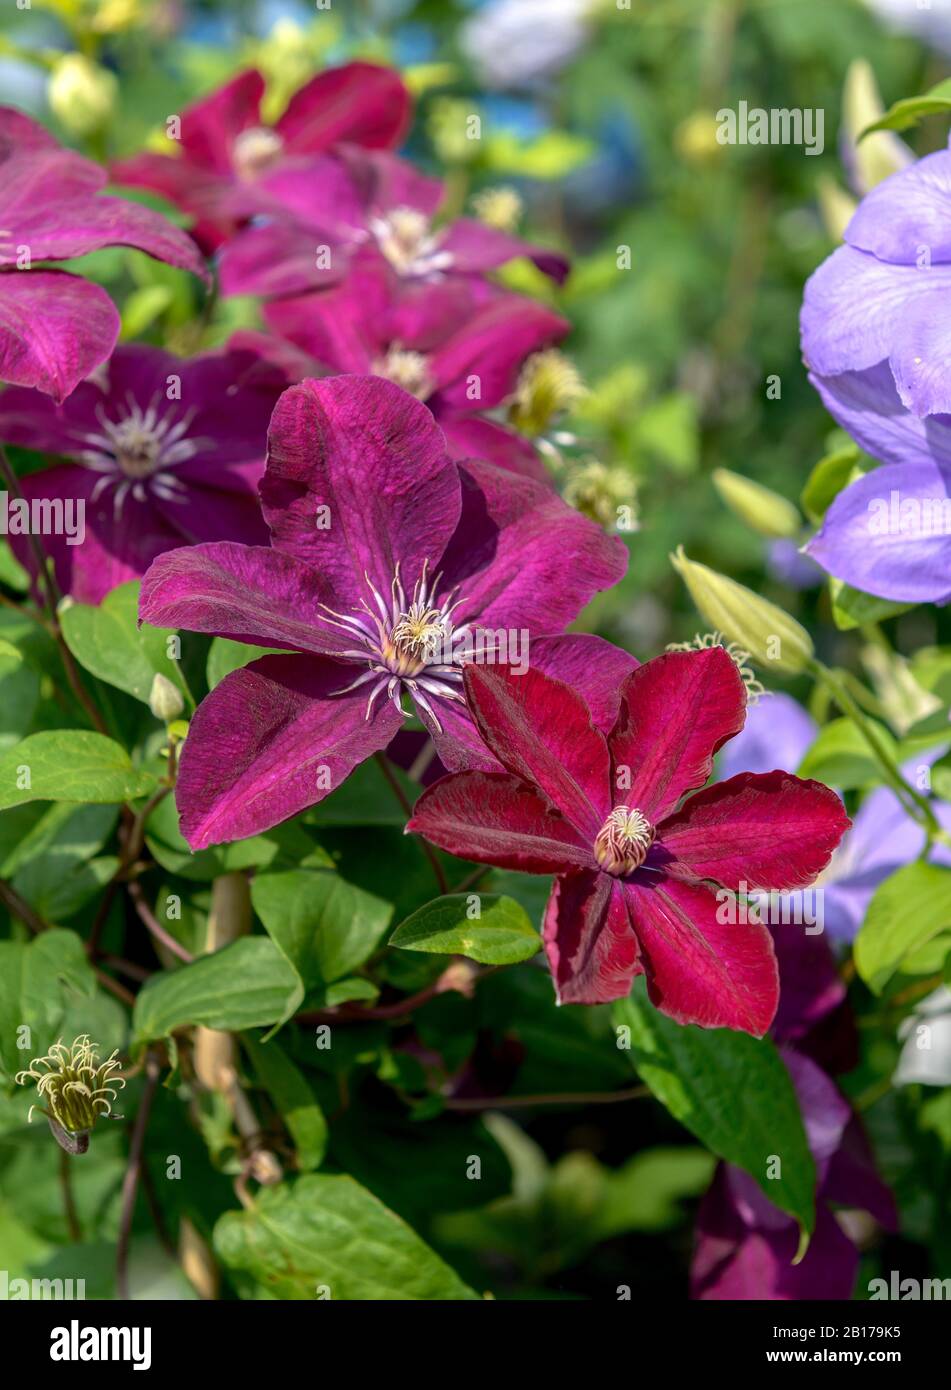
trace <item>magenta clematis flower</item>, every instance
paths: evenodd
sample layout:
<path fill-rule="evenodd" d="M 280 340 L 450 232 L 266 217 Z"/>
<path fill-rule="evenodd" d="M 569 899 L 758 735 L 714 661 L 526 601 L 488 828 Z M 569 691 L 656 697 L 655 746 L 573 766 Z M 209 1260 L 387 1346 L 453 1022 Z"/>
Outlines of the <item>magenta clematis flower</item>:
<path fill-rule="evenodd" d="M 461 678 L 464 659 L 493 659 L 499 647 L 561 630 L 595 592 L 618 581 L 626 566 L 626 549 L 566 505 L 550 488 L 477 460 L 458 465 L 448 457 L 443 436 L 426 407 L 393 383 L 374 377 L 337 376 L 286 390 L 274 412 L 261 496 L 272 548 L 225 544 L 200 545 L 158 557 L 143 581 L 140 612 L 142 619 L 286 650 L 232 673 L 201 703 L 182 755 L 177 791 L 182 833 L 194 849 L 258 833 L 320 801 L 369 755 L 386 747 L 403 725 L 402 696 L 410 695 L 445 765 L 457 768 L 488 757 L 465 708 Z M 568 665 L 578 660 L 568 638 Z"/>
<path fill-rule="evenodd" d="M 79 544 L 64 533 L 43 535 L 46 548 L 55 560 L 58 585 L 79 601 L 96 603 L 117 584 L 142 575 L 160 552 L 197 541 L 228 539 L 260 544 L 267 538 L 256 489 L 263 472 L 268 419 L 284 385 L 282 376 L 248 352 L 220 351 L 186 360 L 147 345 L 123 345 L 60 406 L 39 391 L 13 387 L 0 394 L 0 441 L 62 456 L 69 461 L 22 477 L 20 484 L 25 500 L 83 504 L 85 533 Z M 22 564 L 33 569 L 33 554 L 25 536 L 10 535 L 11 543 Z"/>
<path fill-rule="evenodd" d="M 355 257 L 345 281 L 329 289 L 268 303 L 263 313 L 268 324 L 285 341 L 300 349 L 305 363 L 319 364 L 318 370 L 388 377 L 428 405 L 444 432 L 450 454 L 459 460 L 475 456 L 545 479 L 548 473 L 528 441 L 484 413 L 499 407 L 514 392 L 521 367 L 528 355 L 559 342 L 569 331 L 570 323 L 543 305 L 519 295 L 506 293 L 474 277 L 406 284 L 379 253 L 367 249 Z"/>
<path fill-rule="evenodd" d="M 761 1037 L 777 1011 L 777 970 L 769 932 L 762 924 L 730 924 L 728 895 L 715 896 L 710 881 L 735 894 L 741 884 L 776 890 L 806 885 L 822 870 L 849 823 L 838 797 L 826 787 L 781 771 L 740 775 L 697 792 L 677 809 L 683 795 L 705 784 L 715 751 L 745 723 L 746 694 L 737 668 L 722 647 L 664 655 L 636 669 L 623 682 L 614 726 L 601 721 L 574 689 L 538 671 L 467 667 L 465 689 L 477 727 L 505 773 L 465 772 L 444 778 L 421 796 L 408 827 L 454 855 L 511 869 L 557 875 L 542 931 L 560 1003 L 602 1003 L 626 996 L 636 975 L 644 974 L 653 1004 L 679 1022 L 732 1027 Z"/>
<path fill-rule="evenodd" d="M 444 193 L 443 184 L 389 153 L 360 150 L 353 146 L 280 168 L 259 178 L 245 211 L 266 217 L 243 229 L 220 251 L 220 280 L 223 294 L 256 294 L 268 298 L 301 293 L 338 283 L 347 275 L 353 256 L 366 244 L 375 248 L 403 281 L 422 281 L 484 274 L 524 255 L 560 284 L 569 273 L 565 257 L 473 219 L 461 218 L 439 227 L 435 222 Z"/>
<path fill-rule="evenodd" d="M 169 142 L 176 156 L 146 152 L 115 164 L 111 173 L 117 182 L 153 190 L 198 219 L 197 237 L 210 250 L 221 244 L 237 223 L 254 210 L 254 187 L 264 174 L 345 141 L 372 149 L 390 149 L 400 145 L 411 119 L 411 98 L 397 72 L 367 62 L 355 62 L 319 73 L 296 92 L 282 116 L 271 126 L 260 115 L 266 81 L 258 70 L 245 71 L 182 113 L 180 143 Z"/>
<path fill-rule="evenodd" d="M 38 262 L 67 260 L 107 246 L 129 246 L 207 279 L 206 269 L 194 241 L 156 212 L 137 204 L 99 194 L 108 176 L 98 165 L 60 146 L 39 124 L 12 108 L 0 106 L 0 380 L 39 389 L 62 401 L 88 373 L 108 356 L 119 333 L 119 314 L 103 289 L 67 272 L 32 268 Z"/>

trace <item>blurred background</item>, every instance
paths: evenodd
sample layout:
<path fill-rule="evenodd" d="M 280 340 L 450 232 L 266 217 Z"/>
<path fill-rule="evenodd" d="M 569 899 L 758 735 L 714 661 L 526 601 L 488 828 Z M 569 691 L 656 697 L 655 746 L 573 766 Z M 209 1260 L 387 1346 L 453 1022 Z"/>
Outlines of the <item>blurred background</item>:
<path fill-rule="evenodd" d="M 844 443 L 807 382 L 797 343 L 803 282 L 837 243 L 850 207 L 876 174 L 855 157 L 854 134 L 875 116 L 875 87 L 884 104 L 925 90 L 947 74 L 951 43 L 951 0 L 620 0 L 333 0 L 325 5 L 276 0 L 9 0 L 0 19 L 0 99 L 36 114 L 65 141 L 101 159 L 129 154 L 154 141 L 170 116 L 244 66 L 258 65 L 269 79 L 269 115 L 318 68 L 360 55 L 400 67 L 419 104 L 408 150 L 419 165 L 447 176 L 449 203 L 458 210 L 483 189 L 515 189 L 524 207 L 522 229 L 531 239 L 570 250 L 575 269 L 560 291 L 524 261 L 504 270 L 509 285 L 555 304 L 575 325 L 563 349 L 580 377 L 542 433 L 572 501 L 605 520 L 622 504 L 632 507 L 631 565 L 627 580 L 593 604 L 583 622 L 645 658 L 694 635 L 699 622 L 667 558 L 676 545 L 775 600 L 808 624 L 826 661 L 846 666 L 856 661 L 856 633 L 835 624 L 823 575 L 797 553 L 799 536 L 760 535 L 726 506 L 711 477 L 721 467 L 757 480 L 797 505 L 814 465 Z M 516 1170 L 516 1195 L 481 1210 L 435 1218 L 434 1236 L 462 1273 L 478 1284 L 488 1257 L 493 1281 L 516 1297 L 599 1295 L 638 1278 L 631 1295 L 685 1297 L 693 1211 L 714 1164 L 658 1106 L 636 1104 L 523 1113 L 518 1127 L 501 1117 L 492 1133 Z M 504 1014 L 511 988 L 541 1077 L 557 1066 L 566 1090 L 606 1090 L 630 1078 L 574 1016 L 553 1021 L 548 981 L 541 972 L 520 972 L 518 985 L 501 975 L 486 992 Z M 85 272 L 120 290 L 125 334 L 193 350 L 194 283 L 146 258 L 111 250 L 86 259 Z M 824 115 L 824 150 L 812 156 L 796 145 L 730 145 L 717 142 L 717 111 L 743 102 L 753 107 L 813 110 Z M 392 1205 L 422 1224 L 432 1195 L 415 1191 L 412 1143 L 401 1131 L 389 1152 Z M 891 618 L 890 634 L 899 652 L 934 644 L 946 619 L 924 608 Z M 886 1175 L 901 1187 L 909 1137 L 889 1128 L 893 1112 L 876 1107 L 876 1136 Z M 258 323 L 253 302 L 219 302 L 204 342 Z M 947 132 L 939 119 L 907 134 L 918 154 L 943 144 Z M 881 1267 L 917 1273 L 919 1247 L 882 1252 Z M 12 1191 L 17 1160 L 5 1153 L 6 1191 Z M 471 115 L 481 118 L 481 140 L 464 137 Z M 923 1240 L 931 1206 L 919 1207 Z M 438 1143 L 436 1124 L 417 1142 Z M 357 1135 L 352 1170 L 360 1177 Z"/>

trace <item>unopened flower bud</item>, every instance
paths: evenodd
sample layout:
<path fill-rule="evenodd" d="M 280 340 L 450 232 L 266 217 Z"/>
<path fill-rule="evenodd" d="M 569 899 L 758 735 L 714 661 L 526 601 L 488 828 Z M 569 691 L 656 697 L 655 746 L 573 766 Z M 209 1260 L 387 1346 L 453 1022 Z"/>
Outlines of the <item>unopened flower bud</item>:
<path fill-rule="evenodd" d="M 748 478 L 723 468 L 717 468 L 712 475 L 713 481 L 722 500 L 745 524 L 758 533 L 771 539 L 796 537 L 802 529 L 802 519 L 795 505 L 779 494 Z"/>
<path fill-rule="evenodd" d="M 184 708 L 184 701 L 180 689 L 161 673 L 156 673 L 153 679 L 148 702 L 150 710 L 155 718 L 166 724 L 176 720 Z"/>
<path fill-rule="evenodd" d="M 117 79 L 113 73 L 91 61 L 82 54 L 68 53 L 57 59 L 49 78 L 47 96 L 51 109 L 69 133 L 78 136 L 90 135 L 103 127 L 114 112 L 118 90 Z"/>
<path fill-rule="evenodd" d="M 690 561 L 680 546 L 670 561 L 683 579 L 698 610 L 712 627 L 746 649 L 756 664 L 792 673 L 802 672 L 815 653 L 809 633 L 784 611 L 747 588 L 702 564 Z"/>
<path fill-rule="evenodd" d="M 844 84 L 841 135 L 843 161 L 848 171 L 853 188 L 859 195 L 864 195 L 887 177 L 912 163 L 914 157 L 909 147 L 893 131 L 875 131 L 860 140 L 863 130 L 881 119 L 885 111 L 871 65 L 864 59 L 854 59 L 849 67 Z"/>

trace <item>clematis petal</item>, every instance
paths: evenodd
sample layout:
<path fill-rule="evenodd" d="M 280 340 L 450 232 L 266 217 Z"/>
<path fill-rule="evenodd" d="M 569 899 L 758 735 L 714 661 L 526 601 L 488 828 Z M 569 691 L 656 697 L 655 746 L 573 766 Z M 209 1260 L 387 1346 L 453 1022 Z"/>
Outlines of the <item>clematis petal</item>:
<path fill-rule="evenodd" d="M 347 272 L 347 252 L 324 234 L 307 228 L 297 222 L 282 220 L 245 228 L 230 239 L 220 252 L 218 258 L 219 280 L 223 296 L 245 295 L 276 296 L 300 294 L 318 287 L 333 285 Z M 325 244 L 329 247 L 328 265 L 324 267 L 317 262 L 317 248 Z"/>
<path fill-rule="evenodd" d="M 210 171 L 225 173 L 231 170 L 232 148 L 235 140 L 243 131 L 261 125 L 260 107 L 265 88 L 264 78 L 258 70 L 250 69 L 238 74 L 225 84 L 183 111 L 181 125 L 181 149 L 187 161 Z"/>
<path fill-rule="evenodd" d="M 353 62 L 318 74 L 295 93 L 275 127 L 291 153 L 323 150 L 342 141 L 373 149 L 388 149 L 399 145 L 407 132 L 412 116 L 412 101 L 408 91 L 397 72 L 379 65 L 363 62 Z"/>
<path fill-rule="evenodd" d="M 121 320 L 111 300 L 102 288 L 62 271 L 0 272 L 0 379 L 17 385 L 38 388 L 61 402 L 84 378 L 108 356 L 118 335 Z"/>
<path fill-rule="evenodd" d="M 451 457 L 460 461 L 481 459 L 497 467 L 523 475 L 551 487 L 551 476 L 529 439 L 494 421 L 471 415 L 444 414 L 441 410 L 436 416 L 445 436 L 447 447 Z"/>
<path fill-rule="evenodd" d="M 276 300 L 263 307 L 264 318 L 273 331 L 302 349 L 325 368 L 342 373 L 369 374 L 375 360 L 384 350 L 380 323 L 391 301 L 391 275 L 378 258 L 364 256 L 355 258 L 346 277 L 341 283 L 320 292 Z"/>
<path fill-rule="evenodd" d="M 611 807 L 610 767 L 606 739 L 592 724 L 589 712 L 580 696 L 568 686 L 531 668 L 518 675 L 510 666 L 484 666 L 466 665 L 464 679 L 469 706 L 483 739 L 500 763 L 511 773 L 540 790 L 591 847 Z"/>
<path fill-rule="evenodd" d="M 173 549 L 157 558 L 143 579 L 140 601 L 140 618 L 157 626 L 180 627 L 190 631 L 210 633 L 257 646 L 285 646 L 291 650 L 315 653 L 336 653 L 354 646 L 354 638 L 322 620 L 321 602 L 336 608 L 335 596 L 324 576 L 290 556 L 265 546 L 251 546 L 228 542 L 216 542 Z"/>
<path fill-rule="evenodd" d="M 694 793 L 678 812 L 658 824 L 656 849 L 665 874 L 688 879 L 710 879 L 735 891 L 744 883 L 752 888 L 775 890 L 793 889 L 810 883 L 828 864 L 833 852 L 851 823 L 837 794 L 825 785 L 778 770 L 765 773 L 745 772 Z"/>
<path fill-rule="evenodd" d="M 637 940 L 631 925 L 627 900 L 620 884 L 605 874 L 585 870 L 557 877 L 547 906 L 543 926 L 543 936 L 559 1004 L 600 1004 L 627 997 L 636 974 L 642 973 Z"/>
<path fill-rule="evenodd" d="M 702 651 L 666 653 L 642 665 L 628 678 L 622 691 L 620 715 L 609 740 L 619 802 L 638 808 L 655 824 L 670 813 L 684 794 L 704 784 L 711 773 L 713 757 L 722 744 L 744 726 L 747 693 L 735 665 L 723 647 L 716 646 Z"/>
<path fill-rule="evenodd" d="M 228 675 L 197 708 L 183 749 L 176 790 L 182 833 L 193 850 L 258 834 L 313 805 L 337 788 L 357 765 L 387 745 L 403 723 L 391 700 L 377 701 L 368 720 L 365 691 L 337 695 L 350 681 L 353 669 L 333 661 L 290 655 L 266 656 Z"/>
<path fill-rule="evenodd" d="M 623 883 L 631 919 L 638 940 L 650 998 L 657 1008 L 680 1024 L 694 1023 L 707 1028 L 727 1027 L 762 1037 L 775 1016 L 779 998 L 778 971 L 770 933 L 764 926 L 751 922 L 744 924 L 721 923 L 718 918 L 719 901 L 707 887 L 663 877 L 648 885 L 640 878 Z"/>
<path fill-rule="evenodd" d="M 422 835 L 437 846 L 458 857 L 525 872 L 546 874 L 595 865 L 592 853 L 572 826 L 533 788 L 509 774 L 468 771 L 442 778 L 419 797 L 406 830 Z"/>
<path fill-rule="evenodd" d="M 868 368 L 891 356 L 904 320 L 919 301 L 927 302 L 936 315 L 941 313 L 951 286 L 951 264 L 937 264 L 920 269 L 915 265 L 894 265 L 847 246 L 838 248 L 812 275 L 805 286 L 801 323 L 803 353 L 810 370 L 823 377 Z"/>
<path fill-rule="evenodd" d="M 472 219 L 461 218 L 452 223 L 440 240 L 440 249 L 452 256 L 452 267 L 455 272 L 472 274 L 490 271 L 516 258 L 525 257 L 533 261 L 540 270 L 561 285 L 568 276 L 570 264 L 566 257 L 550 249 L 534 245 L 502 231 Z"/>
<path fill-rule="evenodd" d="M 435 348 L 430 359 L 430 371 L 438 387 L 430 406 L 437 412 L 444 408 L 489 410 L 498 405 L 514 391 L 522 363 L 532 353 L 561 340 L 570 329 L 569 323 L 543 305 L 516 295 L 501 295 L 460 324 L 456 332 Z M 479 395 L 473 397 L 473 383 L 477 383 Z"/>
<path fill-rule="evenodd" d="M 592 634 L 566 634 L 533 639 L 530 649 L 530 664 L 536 670 L 571 687 L 583 699 L 595 727 L 607 736 L 614 727 L 619 709 L 624 681 L 639 664 L 632 655 L 602 638 Z"/>
<path fill-rule="evenodd" d="M 533 632 L 557 632 L 576 617 L 586 602 L 597 592 L 617 582 L 626 570 L 629 552 L 619 536 L 609 537 L 589 519 L 568 506 L 550 487 L 479 461 L 469 460 L 460 468 L 464 487 L 460 524 L 439 565 L 447 589 L 458 586 L 461 600 L 457 621 L 477 621 L 485 629 L 502 624 L 510 631 L 523 628 Z"/>
<path fill-rule="evenodd" d="M 33 260 L 60 260 L 73 258 L 109 246 L 126 246 L 143 251 L 161 262 L 190 271 L 210 284 L 210 277 L 200 251 L 192 238 L 157 212 L 140 204 L 119 198 L 84 196 L 51 202 L 34 209 L 21 209 L 6 217 L 10 240 L 27 242 Z"/>
<path fill-rule="evenodd" d="M 390 382 L 374 377 L 338 376 L 295 386 L 282 395 L 271 420 L 267 469 L 261 485 L 262 506 L 277 548 L 319 569 L 340 595 L 350 594 L 355 605 L 366 593 L 361 578 L 365 571 L 380 593 L 388 596 L 397 565 L 410 590 L 421 574 L 424 560 L 434 567 L 457 523 L 461 506 L 458 468 L 446 455 L 443 436 L 425 406 Z"/>
<path fill-rule="evenodd" d="M 951 504 L 951 477 L 932 464 L 894 465 L 879 467 L 856 481 L 836 497 L 825 516 L 822 526 L 805 550 L 831 574 L 862 591 L 900 602 L 947 602 L 951 595 L 951 533 L 943 519 Z M 932 518 L 926 531 L 924 520 Z"/>

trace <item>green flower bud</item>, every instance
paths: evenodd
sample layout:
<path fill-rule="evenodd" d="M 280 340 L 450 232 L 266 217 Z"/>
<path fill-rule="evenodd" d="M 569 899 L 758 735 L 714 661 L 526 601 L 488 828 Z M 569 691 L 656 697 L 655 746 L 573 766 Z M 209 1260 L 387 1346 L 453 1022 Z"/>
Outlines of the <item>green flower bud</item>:
<path fill-rule="evenodd" d="M 115 109 L 118 90 L 117 79 L 113 73 L 91 61 L 82 54 L 68 53 L 58 59 L 52 69 L 48 84 L 47 95 L 51 109 L 69 133 L 78 136 L 87 136 L 101 129 L 111 117 Z"/>
<path fill-rule="evenodd" d="M 184 709 L 184 701 L 180 689 L 161 673 L 156 673 L 151 686 L 148 703 L 153 716 L 167 725 L 177 719 Z"/>
<path fill-rule="evenodd" d="M 804 670 L 814 655 L 814 647 L 807 631 L 781 609 L 743 586 L 702 564 L 690 561 L 680 546 L 670 561 L 683 579 L 698 610 L 710 625 L 746 650 L 757 665 L 794 673 Z"/>
<path fill-rule="evenodd" d="M 861 132 L 883 117 L 885 110 L 871 65 L 864 59 L 854 59 L 848 69 L 843 90 L 842 131 L 851 149 L 855 183 L 862 193 L 866 193 L 887 177 L 908 165 L 912 157 L 909 148 L 893 131 L 875 131 L 860 141 Z"/>
<path fill-rule="evenodd" d="M 714 484 L 722 500 L 745 524 L 758 533 L 772 539 L 798 536 L 802 526 L 802 519 L 796 506 L 780 495 L 752 480 L 724 468 L 717 468 L 712 475 Z"/>

